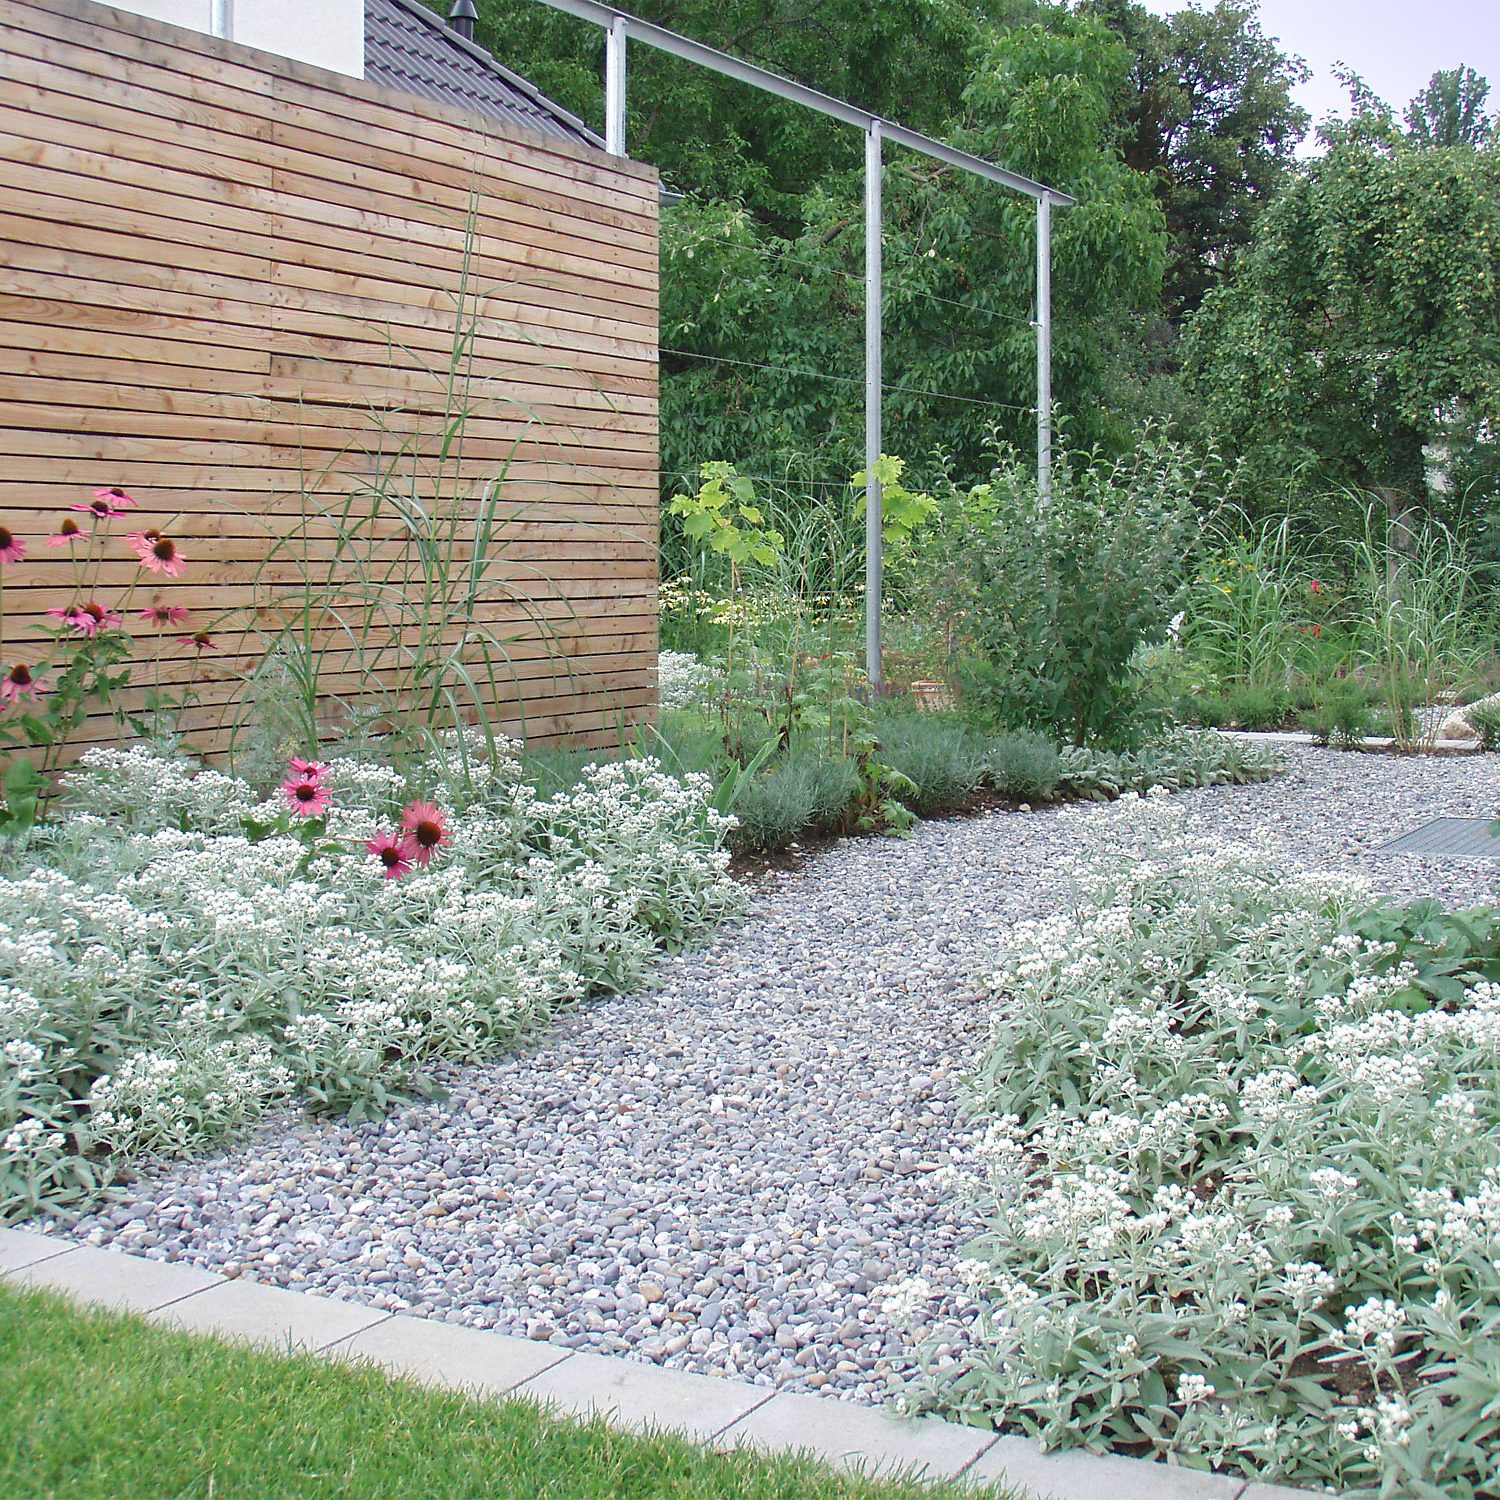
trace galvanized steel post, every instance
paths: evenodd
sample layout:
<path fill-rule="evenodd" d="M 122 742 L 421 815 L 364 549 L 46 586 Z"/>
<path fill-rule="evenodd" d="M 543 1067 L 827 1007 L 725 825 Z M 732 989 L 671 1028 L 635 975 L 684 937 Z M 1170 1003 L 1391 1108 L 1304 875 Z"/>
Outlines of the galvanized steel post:
<path fill-rule="evenodd" d="M 211 35 L 218 38 L 233 40 L 234 35 L 233 0 L 211 0 L 209 30 Z"/>
<path fill-rule="evenodd" d="M 1037 482 L 1039 494 L 1043 501 L 1050 499 L 1052 460 L 1052 378 L 1051 239 L 1051 194 L 1044 190 L 1036 199 L 1037 293 L 1036 327 L 1037 337 Z"/>
<path fill-rule="evenodd" d="M 872 694 L 878 695 L 882 687 L 881 614 L 882 599 L 882 495 L 877 470 L 882 451 L 882 200 L 883 140 L 880 120 L 872 120 L 866 128 L 865 188 L 866 263 L 865 268 L 865 373 L 866 549 L 866 669 Z"/>
<path fill-rule="evenodd" d="M 605 147 L 610 154 L 623 157 L 626 153 L 627 22 L 625 16 L 615 14 L 606 28 L 605 100 Z"/>

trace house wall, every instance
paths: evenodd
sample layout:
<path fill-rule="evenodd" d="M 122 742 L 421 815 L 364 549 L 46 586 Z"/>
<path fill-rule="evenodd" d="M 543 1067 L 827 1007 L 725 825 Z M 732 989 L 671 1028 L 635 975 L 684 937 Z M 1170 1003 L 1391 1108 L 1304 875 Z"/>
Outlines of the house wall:
<path fill-rule="evenodd" d="M 119 0 L 117 9 L 227 39 L 355 77 L 364 77 L 364 0 L 217 0 L 133 0 Z"/>
<path fill-rule="evenodd" d="M 96 485 L 123 485 L 143 503 L 131 526 L 157 526 L 178 539 L 192 564 L 180 581 L 144 574 L 118 540 L 91 589 L 103 603 L 179 603 L 216 628 L 224 651 L 202 658 L 169 635 L 161 660 L 164 687 L 196 698 L 185 722 L 192 744 L 223 751 L 243 718 L 243 676 L 263 652 L 263 637 L 307 598 L 298 582 L 318 568 L 277 549 L 309 512 L 360 499 L 389 467 L 407 476 L 423 505 L 473 506 L 475 487 L 498 482 L 508 523 L 491 555 L 511 597 L 485 603 L 487 627 L 508 640 L 509 673 L 496 694 L 494 722 L 536 740 L 602 741 L 655 712 L 657 465 L 657 179 L 649 169 L 549 138 L 507 132 L 473 116 L 77 0 L 10 0 L 0 19 L 0 521 L 29 542 L 27 559 L 5 568 L 5 657 L 33 661 L 41 643 L 26 628 L 77 597 L 67 550 L 41 546 L 63 507 L 86 500 Z M 441 437 L 456 295 L 464 279 L 480 291 L 463 453 L 444 463 Z M 345 650 L 334 619 L 317 615 L 329 689 L 356 696 L 371 663 Z M 126 707 L 142 708 L 155 652 L 147 640 Z M 96 715 L 80 740 L 114 739 L 116 724 Z M 405 555 L 392 530 L 380 557 Z M 311 528 L 326 547 L 332 524 Z"/>

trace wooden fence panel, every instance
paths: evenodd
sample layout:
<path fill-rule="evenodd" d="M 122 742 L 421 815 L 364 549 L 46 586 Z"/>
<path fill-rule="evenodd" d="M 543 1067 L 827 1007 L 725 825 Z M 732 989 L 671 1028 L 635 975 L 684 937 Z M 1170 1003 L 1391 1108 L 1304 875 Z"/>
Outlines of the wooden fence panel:
<path fill-rule="evenodd" d="M 498 493 L 501 523 L 490 551 L 491 588 L 468 617 L 446 619 L 436 637 L 452 647 L 469 627 L 505 640 L 491 720 L 535 740 L 599 743 L 655 714 L 657 483 L 657 177 L 639 164 L 79 0 L 6 0 L 0 33 L 0 522 L 26 541 L 27 557 L 4 568 L 4 665 L 37 659 L 46 612 L 95 595 L 110 608 L 176 604 L 194 611 L 191 625 L 139 638 L 140 659 L 123 707 L 138 712 L 152 686 L 193 699 L 183 724 L 191 742 L 213 755 L 229 749 L 245 712 L 243 684 L 277 622 L 305 608 L 317 620 L 328 692 L 347 699 L 402 658 L 392 625 L 357 644 L 330 623 L 326 587 L 360 573 L 347 552 L 334 564 L 340 515 L 370 524 L 358 567 L 420 594 L 403 523 L 377 492 L 395 490 L 454 520 L 458 562 L 481 494 Z M 63 510 L 114 484 L 138 498 L 98 567 L 78 576 L 71 548 L 43 545 Z M 139 570 L 122 534 L 151 526 L 174 537 L 191 563 L 179 580 Z M 99 714 L 77 735 L 79 745 L 113 740 L 117 723 Z M 219 649 L 202 654 L 176 637 L 207 627 Z M 467 412 L 459 444 L 445 437 L 457 407 Z"/>

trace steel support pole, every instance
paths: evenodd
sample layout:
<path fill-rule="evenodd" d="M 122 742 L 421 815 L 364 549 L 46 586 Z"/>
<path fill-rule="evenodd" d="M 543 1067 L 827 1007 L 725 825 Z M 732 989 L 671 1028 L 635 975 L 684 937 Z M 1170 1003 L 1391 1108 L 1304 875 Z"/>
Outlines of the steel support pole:
<path fill-rule="evenodd" d="M 865 193 L 866 264 L 865 269 L 865 374 L 866 570 L 866 669 L 872 694 L 879 695 L 883 684 L 881 635 L 883 524 L 881 485 L 876 473 L 882 452 L 882 382 L 883 378 L 882 315 L 882 197 L 883 141 L 880 121 L 872 121 L 866 128 Z"/>
<path fill-rule="evenodd" d="M 1036 201 L 1037 302 L 1037 483 L 1040 497 L 1046 502 L 1051 493 L 1053 411 L 1052 406 L 1051 195 L 1045 190 Z"/>
<path fill-rule="evenodd" d="M 606 32 L 605 96 L 605 146 L 610 154 L 622 157 L 626 155 L 627 22 L 625 16 L 615 15 L 609 23 Z"/>
<path fill-rule="evenodd" d="M 229 40 L 233 39 L 234 31 L 233 18 L 234 0 L 211 0 L 209 32 L 215 37 Z"/>

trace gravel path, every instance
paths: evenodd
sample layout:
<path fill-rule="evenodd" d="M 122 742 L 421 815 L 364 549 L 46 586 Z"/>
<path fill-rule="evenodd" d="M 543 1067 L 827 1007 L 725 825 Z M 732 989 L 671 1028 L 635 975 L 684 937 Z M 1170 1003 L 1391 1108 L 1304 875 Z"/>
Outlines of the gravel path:
<path fill-rule="evenodd" d="M 749 921 L 705 950 L 661 962 L 652 990 L 592 1005 L 559 1021 L 533 1051 L 451 1076 L 451 1097 L 363 1125 L 279 1118 L 236 1152 L 169 1167 L 134 1183 L 130 1198 L 68 1231 L 90 1240 L 372 1304 L 694 1370 L 878 1401 L 906 1364 L 880 1310 L 882 1282 L 948 1263 L 972 1229 L 931 1178 L 951 1144 L 958 1079 L 979 1048 L 983 1014 L 971 978 L 997 934 L 1057 903 L 1062 861 L 1085 851 L 1091 827 L 1116 814 L 1103 804 L 1076 819 L 1044 811 L 923 825 L 911 839 L 846 842 L 762 890 Z M 1263 827 L 1284 840 L 1289 867 L 1354 864 L 1395 896 L 1435 895 L 1460 905 L 1496 898 L 1500 863 L 1366 856 L 1365 850 L 1438 815 L 1489 816 L 1500 806 L 1500 757 L 1420 760 L 1297 749 L 1289 777 L 1272 784 L 1183 794 L 1196 825 L 1227 838 Z"/>

